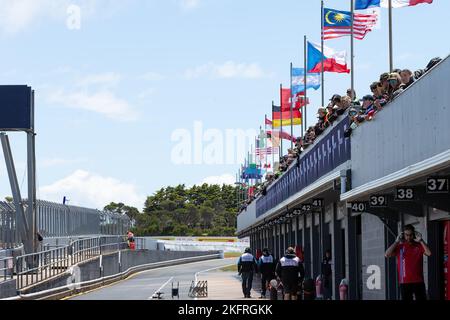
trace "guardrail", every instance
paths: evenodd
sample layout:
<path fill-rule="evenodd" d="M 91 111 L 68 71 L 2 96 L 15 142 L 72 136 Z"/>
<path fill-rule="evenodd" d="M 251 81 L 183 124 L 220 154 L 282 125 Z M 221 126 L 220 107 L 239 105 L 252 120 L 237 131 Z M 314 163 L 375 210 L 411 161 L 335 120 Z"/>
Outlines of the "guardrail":
<path fill-rule="evenodd" d="M 10 279 L 13 279 L 14 269 L 14 258 L 12 257 L 8 257 L 4 258 L 0 258 L 0 282 Z"/>
<path fill-rule="evenodd" d="M 65 246 L 43 251 L 37 253 L 24 255 L 17 257 L 15 261 L 15 268 L 17 276 L 17 289 L 19 290 L 42 282 L 66 272 L 68 268 L 79 263 L 84 262 L 104 254 L 114 253 L 128 248 L 128 244 L 124 236 L 104 236 L 102 237 L 89 238 L 76 240 Z M 136 248 L 139 250 L 144 249 L 145 242 L 143 238 L 135 238 Z"/>
<path fill-rule="evenodd" d="M 301 155 L 280 178 L 272 183 L 267 189 L 266 194 L 256 199 L 256 217 L 259 217 L 275 207 L 280 203 L 297 193 L 316 181 L 323 176 L 329 173 L 351 158 L 350 147 L 350 138 L 344 138 L 344 131 L 349 127 L 349 118 L 346 112 L 340 120 L 336 122 L 321 135 L 314 144 L 304 151 Z"/>
<path fill-rule="evenodd" d="M 152 269 L 200 261 L 214 259 L 220 259 L 222 254 L 218 253 L 214 254 L 193 257 L 170 260 L 131 267 L 120 273 L 96 279 L 67 285 L 31 294 L 21 294 L 15 297 L 3 299 L 1 300 L 40 300 L 59 299 L 86 291 L 87 291 L 125 279 L 132 274 Z"/>

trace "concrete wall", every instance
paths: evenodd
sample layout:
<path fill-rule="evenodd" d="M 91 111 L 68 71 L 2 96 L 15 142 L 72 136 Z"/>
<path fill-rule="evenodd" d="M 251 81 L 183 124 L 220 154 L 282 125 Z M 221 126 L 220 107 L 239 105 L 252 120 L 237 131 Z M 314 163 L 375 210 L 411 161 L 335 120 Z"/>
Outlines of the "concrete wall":
<path fill-rule="evenodd" d="M 362 252 L 363 300 L 386 300 L 385 271 L 385 251 L 384 244 L 385 234 L 384 225 L 378 217 L 365 213 L 361 215 L 362 239 Z M 371 274 L 367 274 L 367 268 L 372 265 L 380 266 L 381 271 L 381 289 L 370 290 L 367 286 L 367 279 Z"/>
<path fill-rule="evenodd" d="M 256 222 L 256 201 L 253 201 L 247 208 L 247 209 L 240 213 L 237 217 L 237 230 L 238 232 L 243 230 L 247 228 Z"/>
<path fill-rule="evenodd" d="M 448 125 L 450 93 L 450 59 L 449 57 L 428 74 L 424 76 L 400 95 L 391 103 L 386 106 L 382 112 L 378 113 L 373 121 L 365 123 L 354 131 L 351 144 L 352 166 L 352 187 L 354 188 L 397 171 L 446 151 L 450 148 L 450 126 Z"/>
<path fill-rule="evenodd" d="M 119 269 L 119 253 L 102 256 L 103 273 L 100 272 L 100 258 L 96 258 L 90 261 L 78 265 L 79 269 L 80 281 L 82 282 L 116 274 L 125 271 L 131 267 L 142 265 L 150 263 L 167 261 L 190 257 L 195 257 L 218 253 L 216 252 L 191 252 L 185 251 L 181 252 L 169 251 L 152 251 L 144 250 L 134 251 L 126 250 L 121 252 L 121 264 Z M 59 277 L 38 285 L 22 293 L 28 294 L 68 285 L 67 284 L 73 277 L 66 273 Z"/>
<path fill-rule="evenodd" d="M 12 297 L 16 295 L 17 294 L 16 287 L 16 280 L 14 279 L 10 280 L 0 281 L 0 299 L 2 299 Z"/>

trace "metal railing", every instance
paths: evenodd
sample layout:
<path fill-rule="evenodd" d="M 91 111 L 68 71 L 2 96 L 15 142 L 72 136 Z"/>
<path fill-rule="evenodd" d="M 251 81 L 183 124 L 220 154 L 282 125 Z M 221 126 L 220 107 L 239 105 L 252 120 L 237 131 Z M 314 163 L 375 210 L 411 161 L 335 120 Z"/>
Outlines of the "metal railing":
<path fill-rule="evenodd" d="M 3 258 L 0 258 L 0 282 L 10 279 L 13 279 L 14 269 L 14 258 L 12 257 L 7 257 Z"/>
<path fill-rule="evenodd" d="M 128 216 L 116 213 L 54 203 L 46 201 L 38 200 L 36 203 L 36 216 L 37 230 L 44 238 L 55 237 L 61 237 L 91 235 L 104 235 L 125 234 L 132 224 Z M 20 246 L 21 241 L 16 223 L 16 217 L 15 208 L 12 203 L 0 201 L 0 249 L 10 249 Z M 24 209 L 26 209 L 26 200 L 24 200 Z"/>
<path fill-rule="evenodd" d="M 15 268 L 17 276 L 17 287 L 19 290 L 39 283 L 64 273 L 72 266 L 106 254 L 117 252 L 128 248 L 128 244 L 125 236 L 102 236 L 100 237 L 80 239 L 71 242 L 69 245 L 47 250 L 32 254 L 23 255 L 16 258 L 15 263 Z M 136 238 L 136 250 L 144 249 L 145 244 L 144 239 Z"/>
<path fill-rule="evenodd" d="M 266 195 L 260 196 L 256 201 L 256 217 L 259 217 L 296 193 L 302 190 L 316 181 L 320 178 L 336 169 L 340 165 L 351 159 L 350 149 L 351 143 L 350 139 L 344 137 L 344 131 L 349 127 L 349 117 L 345 114 L 341 120 L 337 122 L 332 126 L 318 138 L 314 145 L 305 150 L 301 155 L 279 179 L 275 181 L 267 188 Z"/>

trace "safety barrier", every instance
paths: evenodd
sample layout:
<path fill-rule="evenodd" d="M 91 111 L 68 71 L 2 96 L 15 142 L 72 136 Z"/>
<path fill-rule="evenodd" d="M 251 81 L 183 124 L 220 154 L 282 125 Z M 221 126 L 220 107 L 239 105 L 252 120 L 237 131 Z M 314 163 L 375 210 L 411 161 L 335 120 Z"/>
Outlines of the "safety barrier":
<path fill-rule="evenodd" d="M 27 287 L 32 286 L 64 273 L 70 267 L 79 263 L 84 262 L 102 255 L 120 251 L 128 248 L 128 244 L 123 236 L 104 236 L 100 237 L 73 240 L 69 245 L 32 254 L 23 255 L 16 258 L 15 268 L 17 276 L 17 289 L 20 290 Z M 144 239 L 136 238 L 137 250 L 144 249 Z"/>
<path fill-rule="evenodd" d="M 221 254 L 212 254 L 193 257 L 170 260 L 161 262 L 151 263 L 141 265 L 128 268 L 127 270 L 117 274 L 96 279 L 82 282 L 69 284 L 64 286 L 30 294 L 22 294 L 15 297 L 3 299 L 1 300 L 48 300 L 59 299 L 86 291 L 87 291 L 125 279 L 133 274 L 147 270 L 164 267 L 189 263 L 213 259 L 217 259 L 221 258 Z M 207 281 L 206 283 L 206 289 L 202 290 L 208 294 L 207 287 Z"/>
<path fill-rule="evenodd" d="M 10 279 L 13 279 L 14 267 L 14 259 L 11 257 L 7 257 L 5 258 L 0 258 L 0 282 L 3 281 Z"/>
<path fill-rule="evenodd" d="M 208 282 L 206 281 L 192 281 L 189 291 L 188 296 L 193 298 L 198 297 L 208 297 Z"/>

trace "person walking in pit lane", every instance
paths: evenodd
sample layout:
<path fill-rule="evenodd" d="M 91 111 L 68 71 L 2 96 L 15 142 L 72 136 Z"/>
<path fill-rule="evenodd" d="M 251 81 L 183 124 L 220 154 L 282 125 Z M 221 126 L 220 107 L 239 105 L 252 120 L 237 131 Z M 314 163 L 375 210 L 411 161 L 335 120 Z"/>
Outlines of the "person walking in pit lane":
<path fill-rule="evenodd" d="M 255 258 L 251 253 L 251 249 L 246 247 L 244 254 L 242 254 L 238 261 L 238 272 L 240 276 L 241 274 L 242 280 L 242 287 L 244 298 L 251 298 L 251 292 L 252 286 L 253 276 L 256 271 L 257 266 L 257 262 Z"/>
<path fill-rule="evenodd" d="M 297 300 L 299 276 L 301 272 L 302 265 L 300 259 L 296 256 L 295 251 L 291 246 L 286 251 L 286 255 L 282 258 L 281 258 L 276 267 L 276 275 L 279 280 L 281 280 L 284 290 L 284 300 Z"/>
<path fill-rule="evenodd" d="M 260 258 L 258 262 L 259 272 L 260 270 L 261 276 L 261 297 L 259 298 L 264 298 L 266 297 L 266 293 L 269 283 L 273 278 L 274 280 L 274 270 L 275 268 L 274 259 L 267 248 L 264 248 L 262 252 L 263 254 Z"/>

